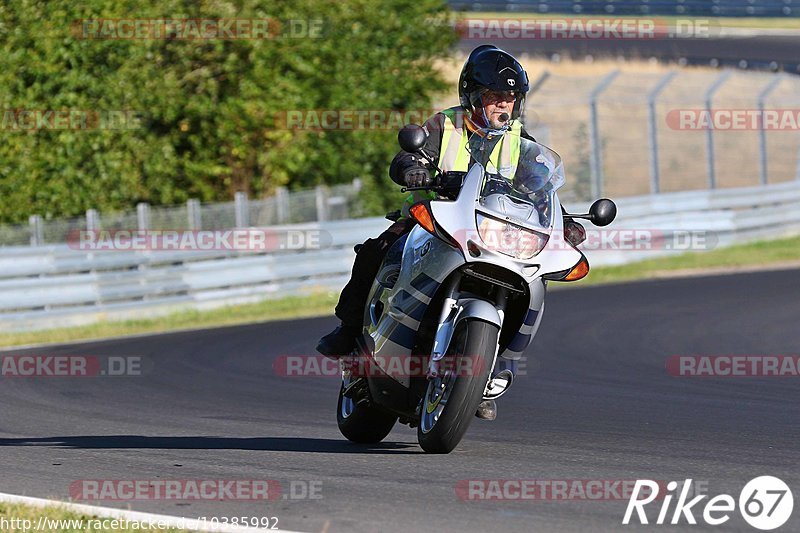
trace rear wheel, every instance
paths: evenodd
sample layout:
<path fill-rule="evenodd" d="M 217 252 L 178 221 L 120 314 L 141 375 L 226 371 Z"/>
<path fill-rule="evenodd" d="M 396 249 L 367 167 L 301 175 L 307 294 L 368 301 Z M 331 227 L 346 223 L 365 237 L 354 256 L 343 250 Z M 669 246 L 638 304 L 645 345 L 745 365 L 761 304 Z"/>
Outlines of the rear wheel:
<path fill-rule="evenodd" d="M 447 369 L 441 377 L 430 380 L 422 402 L 420 422 L 418 429 L 418 440 L 421 447 L 428 453 L 448 453 L 456 447 L 468 428 L 482 399 L 491 369 L 496 347 L 499 330 L 497 326 L 477 319 L 465 319 L 457 325 L 443 362 Z"/>
<path fill-rule="evenodd" d="M 341 432 L 348 440 L 359 443 L 376 443 L 382 441 L 390 432 L 397 420 L 396 416 L 370 404 L 363 398 L 357 400 L 349 396 L 345 396 L 345 391 L 353 395 L 354 390 L 362 386 L 366 388 L 366 382 L 362 377 L 355 380 L 348 376 L 343 376 L 337 407 L 337 423 Z"/>

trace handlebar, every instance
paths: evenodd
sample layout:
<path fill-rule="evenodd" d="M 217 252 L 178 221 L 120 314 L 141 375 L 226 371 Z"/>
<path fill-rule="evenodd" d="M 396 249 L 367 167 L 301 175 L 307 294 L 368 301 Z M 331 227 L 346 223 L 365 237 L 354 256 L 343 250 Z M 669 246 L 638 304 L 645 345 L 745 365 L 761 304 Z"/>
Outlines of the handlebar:
<path fill-rule="evenodd" d="M 455 171 L 449 171 L 442 173 L 436 174 L 432 177 L 430 185 L 423 187 L 405 187 L 401 188 L 401 192 L 415 191 L 420 190 L 427 190 L 437 192 L 448 198 L 455 199 L 460 191 L 467 172 Z"/>

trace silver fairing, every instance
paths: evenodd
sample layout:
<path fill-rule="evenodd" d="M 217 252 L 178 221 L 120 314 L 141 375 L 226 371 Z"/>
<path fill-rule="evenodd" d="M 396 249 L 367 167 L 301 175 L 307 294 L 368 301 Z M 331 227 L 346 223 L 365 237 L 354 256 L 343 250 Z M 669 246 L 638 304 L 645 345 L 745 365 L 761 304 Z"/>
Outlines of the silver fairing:
<path fill-rule="evenodd" d="M 576 265 L 582 258 L 582 254 L 573 248 L 551 241 L 533 258 L 522 260 L 485 248 L 478 234 L 476 215 L 482 213 L 498 217 L 488 202 L 482 202 L 481 192 L 484 180 L 484 168 L 475 163 L 466 176 L 460 193 L 456 201 L 438 200 L 429 202 L 436 224 L 458 245 L 449 244 L 418 226 L 411 231 L 404 244 L 401 263 L 385 264 L 372 288 L 365 312 L 365 330 L 374 344 L 373 354 L 379 359 L 411 355 L 418 329 L 432 299 L 452 272 L 467 263 L 489 263 L 516 273 L 528 284 L 530 299 L 526 315 L 519 320 L 522 325 L 501 356 L 510 360 L 518 359 L 530 343 L 538 328 L 543 315 L 546 284 L 542 275 L 566 270 Z M 432 309 L 428 315 L 439 320 L 432 360 L 446 347 L 458 314 L 470 306 L 476 312 L 485 312 L 485 307 L 472 305 L 468 302 L 445 300 L 444 309 Z M 553 234 L 563 234 L 563 214 L 554 192 L 548 231 Z M 518 218 L 505 217 L 514 224 L 542 232 L 542 227 L 532 227 Z M 495 318 L 487 315 L 485 320 L 503 323 L 504 317 L 497 311 Z M 392 376 L 403 385 L 409 386 L 409 376 Z M 468 246 L 479 247 L 482 252 L 476 257 L 470 254 Z"/>
<path fill-rule="evenodd" d="M 432 298 L 448 275 L 465 262 L 461 252 L 429 233 L 419 226 L 415 226 L 406 239 L 399 271 L 384 273 L 392 276 L 397 275 L 396 281 L 391 288 L 384 287 L 378 279 L 374 284 L 368 302 L 365 320 L 367 331 L 374 341 L 374 354 L 380 361 L 383 357 L 404 356 L 411 354 L 416 334 L 420 326 L 420 322 Z M 409 381 L 408 376 L 398 376 L 395 378 L 406 386 Z M 382 308 L 380 316 L 375 310 Z"/>

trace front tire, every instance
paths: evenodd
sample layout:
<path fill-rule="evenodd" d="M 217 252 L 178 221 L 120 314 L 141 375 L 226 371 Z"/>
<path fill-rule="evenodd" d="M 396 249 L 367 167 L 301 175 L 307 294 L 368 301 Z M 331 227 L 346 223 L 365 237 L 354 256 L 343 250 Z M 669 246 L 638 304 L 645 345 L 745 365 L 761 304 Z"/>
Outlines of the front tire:
<path fill-rule="evenodd" d="M 397 416 L 364 402 L 358 403 L 354 400 L 342 394 L 351 383 L 351 378 L 345 377 L 342 381 L 342 385 L 340 389 L 337 408 L 337 421 L 340 431 L 344 437 L 353 442 L 360 443 L 377 443 L 383 440 L 391 431 L 397 420 Z"/>
<path fill-rule="evenodd" d="M 418 442 L 425 451 L 431 453 L 449 453 L 458 445 L 473 419 L 480 403 L 488 380 L 496 349 L 499 329 L 496 325 L 476 319 L 468 318 L 458 323 L 443 361 L 447 361 L 450 370 L 455 370 L 455 374 L 431 380 L 423 398 L 418 429 Z M 470 366 L 466 366 L 465 357 L 473 357 Z M 470 368 L 469 372 L 462 371 Z"/>

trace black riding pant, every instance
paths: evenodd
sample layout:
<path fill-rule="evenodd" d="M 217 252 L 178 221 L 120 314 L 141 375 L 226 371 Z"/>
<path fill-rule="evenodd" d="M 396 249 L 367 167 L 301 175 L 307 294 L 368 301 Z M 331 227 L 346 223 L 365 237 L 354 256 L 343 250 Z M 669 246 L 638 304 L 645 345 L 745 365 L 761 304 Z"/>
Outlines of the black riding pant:
<path fill-rule="evenodd" d="M 394 223 L 377 238 L 369 239 L 357 248 L 357 253 L 353 266 L 350 280 L 341 292 L 339 300 L 334 313 L 345 325 L 362 327 L 364 309 L 371 286 L 390 247 L 401 237 L 413 228 L 415 221 L 410 218 L 404 218 Z"/>

